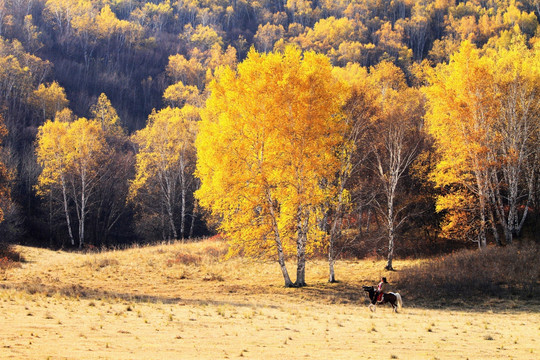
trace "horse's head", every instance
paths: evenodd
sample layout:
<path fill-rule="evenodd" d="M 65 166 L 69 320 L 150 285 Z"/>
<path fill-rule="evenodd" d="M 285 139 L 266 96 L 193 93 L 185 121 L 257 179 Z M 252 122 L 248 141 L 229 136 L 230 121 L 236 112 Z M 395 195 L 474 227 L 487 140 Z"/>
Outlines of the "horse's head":
<path fill-rule="evenodd" d="M 372 303 L 374 304 L 376 297 L 375 293 L 376 293 L 375 287 L 373 286 L 362 286 L 363 290 L 367 292 L 369 294 L 367 294 Z"/>

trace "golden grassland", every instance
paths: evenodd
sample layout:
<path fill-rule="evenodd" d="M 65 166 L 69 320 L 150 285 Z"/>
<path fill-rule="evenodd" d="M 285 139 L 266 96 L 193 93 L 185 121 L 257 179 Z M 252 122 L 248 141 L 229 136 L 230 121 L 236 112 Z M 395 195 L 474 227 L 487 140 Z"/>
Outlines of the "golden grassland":
<path fill-rule="evenodd" d="M 327 284 L 327 263 L 319 259 L 309 262 L 306 276 L 308 287 L 300 289 L 285 289 L 276 263 L 252 261 L 240 258 L 221 260 L 227 245 L 218 241 L 207 240 L 195 243 L 175 243 L 88 254 L 53 251 L 19 246 L 15 248 L 25 259 L 21 266 L 8 269 L 0 275 L 0 359 L 224 359 L 229 358 L 282 359 L 537 359 L 540 355 L 540 307 L 537 301 L 500 300 L 488 299 L 476 306 L 441 300 L 432 308 L 426 303 L 410 301 L 404 293 L 404 307 L 399 315 L 392 313 L 390 307 L 379 307 L 374 314 L 367 309 L 367 300 L 361 289 L 363 284 L 374 284 L 382 274 L 391 281 L 400 277 L 400 270 L 422 262 L 409 260 L 395 261 L 396 272 L 383 272 L 384 262 L 370 260 L 337 262 L 336 269 L 339 284 Z"/>

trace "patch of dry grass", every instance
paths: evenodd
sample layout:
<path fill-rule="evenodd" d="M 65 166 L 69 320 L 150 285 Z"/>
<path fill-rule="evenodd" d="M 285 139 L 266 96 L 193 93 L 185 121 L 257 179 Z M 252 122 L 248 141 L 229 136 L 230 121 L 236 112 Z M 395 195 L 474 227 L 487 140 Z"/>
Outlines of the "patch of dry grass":
<path fill-rule="evenodd" d="M 411 301 L 404 292 L 405 306 L 401 314 L 393 314 L 389 307 L 379 308 L 374 314 L 367 310 L 362 285 L 375 283 L 383 274 L 402 292 L 400 275 L 426 261 L 395 261 L 396 272 L 385 272 L 383 261 L 341 261 L 336 264 L 338 284 L 327 284 L 327 262 L 317 260 L 309 262 L 306 276 L 309 286 L 302 289 L 284 288 L 277 264 L 236 258 L 223 261 L 228 246 L 220 241 L 202 241 L 195 243 L 176 243 L 84 254 L 20 247 L 15 248 L 28 260 L 19 268 L 9 269 L 0 284 L 1 351 L 8 358 L 26 359 L 43 358 L 107 359 L 190 358 L 297 358 L 306 357 L 322 359 L 378 358 L 419 359 L 447 358 L 536 359 L 540 350 L 535 335 L 540 328 L 539 305 L 512 300 L 487 305 L 495 308 L 429 309 Z"/>
<path fill-rule="evenodd" d="M 399 274 L 401 288 L 417 300 L 443 297 L 452 300 L 476 301 L 488 298 L 518 298 L 526 300 L 540 297 L 540 265 L 538 261 L 540 257 L 540 246 L 534 243 L 525 243 L 502 247 L 489 247 L 481 251 L 473 250 L 463 250 L 446 256 L 434 258 L 419 265 L 407 268 Z"/>

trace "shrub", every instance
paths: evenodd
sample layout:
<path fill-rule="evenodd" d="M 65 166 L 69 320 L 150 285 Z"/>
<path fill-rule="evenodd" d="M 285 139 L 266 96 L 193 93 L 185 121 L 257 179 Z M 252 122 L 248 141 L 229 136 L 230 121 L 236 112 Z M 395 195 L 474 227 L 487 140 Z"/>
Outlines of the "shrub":
<path fill-rule="evenodd" d="M 178 253 L 175 258 L 176 259 L 168 260 L 167 264 L 170 266 L 175 264 L 194 265 L 200 264 L 201 260 L 201 256 L 195 255 L 188 253 Z"/>
<path fill-rule="evenodd" d="M 208 238 L 208 241 L 217 242 L 225 241 L 225 239 L 223 235 L 221 234 L 217 234 L 213 236 Z"/>
<path fill-rule="evenodd" d="M 2 276 L 5 275 L 6 271 L 13 268 L 17 267 L 21 267 L 22 266 L 18 263 L 11 260 L 6 257 L 2 257 L 1 259 L 0 257 L 0 273 Z"/>
<path fill-rule="evenodd" d="M 19 253 L 14 250 L 12 246 L 0 242 L 0 258 L 5 258 L 10 261 L 13 262 L 22 262 L 25 260 L 24 259 Z"/>
<path fill-rule="evenodd" d="M 18 252 L 14 251 L 12 247 L 5 244 L 0 243 L 0 273 L 2 276 L 5 275 L 6 271 L 13 268 L 21 267 L 20 262 L 24 260 Z"/>
<path fill-rule="evenodd" d="M 212 258 L 219 258 L 217 259 L 224 257 L 228 252 L 228 248 L 223 246 L 220 247 L 216 246 L 208 246 L 203 249 L 200 253 L 202 256 L 206 256 Z"/>

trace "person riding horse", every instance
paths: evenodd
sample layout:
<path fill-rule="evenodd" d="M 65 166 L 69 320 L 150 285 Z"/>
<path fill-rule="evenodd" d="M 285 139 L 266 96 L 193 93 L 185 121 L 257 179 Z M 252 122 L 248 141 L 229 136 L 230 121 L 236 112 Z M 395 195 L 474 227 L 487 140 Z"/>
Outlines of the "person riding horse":
<path fill-rule="evenodd" d="M 373 286 L 362 286 L 363 290 L 367 292 L 369 297 L 370 301 L 369 307 L 371 311 L 375 311 L 377 304 L 383 304 L 388 303 L 392 306 L 394 313 L 401 309 L 403 302 L 400 294 L 396 292 L 387 292 L 388 283 L 385 278 L 382 278 L 381 281 L 377 287 Z"/>
<path fill-rule="evenodd" d="M 388 283 L 386 277 L 382 277 L 380 282 L 377 287 L 376 303 L 377 302 L 381 302 L 383 299 L 385 293 L 387 292 L 388 288 Z"/>

